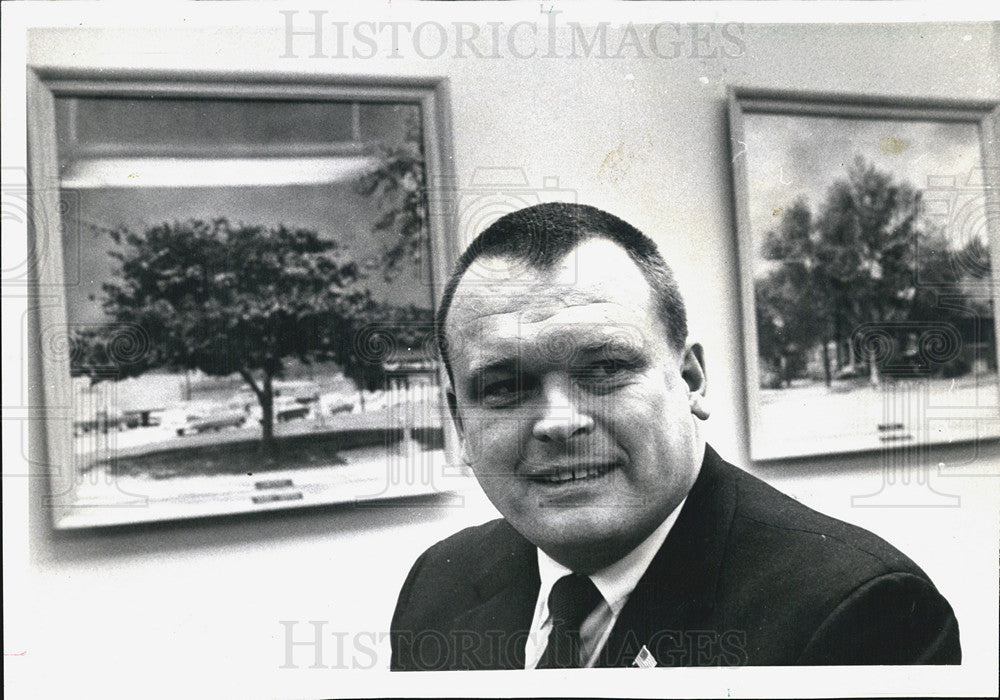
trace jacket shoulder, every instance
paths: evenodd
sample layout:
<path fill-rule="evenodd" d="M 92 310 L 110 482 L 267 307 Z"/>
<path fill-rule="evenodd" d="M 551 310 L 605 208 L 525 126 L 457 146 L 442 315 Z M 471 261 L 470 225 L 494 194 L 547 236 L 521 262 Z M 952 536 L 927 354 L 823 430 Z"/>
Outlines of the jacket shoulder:
<path fill-rule="evenodd" d="M 717 474 L 735 502 L 722 574 L 726 610 L 760 643 L 749 645 L 755 663 L 848 664 L 958 663 L 961 657 L 957 624 L 950 606 L 918 564 L 882 538 L 862 528 L 819 513 L 738 468 L 723 463 Z"/>
<path fill-rule="evenodd" d="M 924 573 L 911 559 L 881 537 L 865 529 L 819 512 L 803 504 L 752 475 L 732 465 L 725 465 L 735 488 L 736 505 L 734 525 L 744 534 L 755 533 L 766 541 L 773 540 L 783 557 L 800 556 L 813 560 L 828 560 L 832 554 L 849 559 L 855 566 L 890 571 L 904 571 L 926 577 Z"/>
<path fill-rule="evenodd" d="M 506 558 L 524 557 L 527 544 L 505 520 L 497 519 L 480 525 L 466 528 L 432 545 L 414 563 L 402 587 L 393 620 L 393 628 L 431 626 L 438 625 L 466 606 L 474 603 L 479 596 L 479 585 L 486 571 L 493 569 Z"/>
<path fill-rule="evenodd" d="M 402 586 L 390 626 L 393 670 L 441 670 L 447 668 L 465 668 L 449 656 L 457 649 L 441 640 L 450 640 L 455 633 L 469 633 L 474 630 L 456 628 L 465 613 L 480 607 L 493 592 L 524 578 L 524 572 L 529 571 L 533 547 L 502 520 L 494 520 L 479 526 L 467 528 L 433 545 L 417 559 Z M 432 658 L 421 656 L 424 642 L 439 644 L 439 650 L 444 656 Z"/>
<path fill-rule="evenodd" d="M 482 524 L 465 528 L 432 545 L 424 554 L 438 564 L 447 564 L 452 569 L 471 562 L 478 562 L 478 566 L 482 567 L 482 562 L 490 552 L 495 552 L 497 547 L 502 546 L 515 538 L 516 534 L 504 519 L 495 519 Z"/>

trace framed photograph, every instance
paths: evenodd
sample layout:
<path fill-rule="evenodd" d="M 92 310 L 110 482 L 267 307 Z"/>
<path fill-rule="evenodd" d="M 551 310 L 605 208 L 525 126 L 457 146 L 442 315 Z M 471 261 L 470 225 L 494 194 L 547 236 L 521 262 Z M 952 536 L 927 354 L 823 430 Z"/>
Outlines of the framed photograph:
<path fill-rule="evenodd" d="M 788 93 L 736 88 L 728 93 L 742 305 L 751 458 L 758 460 L 889 449 L 919 449 L 936 444 L 973 442 L 1000 437 L 1000 384 L 998 380 L 998 262 L 1000 258 L 1000 165 L 997 154 L 999 110 L 996 104 Z"/>
<path fill-rule="evenodd" d="M 425 495 L 447 490 L 441 479 L 448 474 L 439 371 L 432 342 L 433 299 L 447 260 L 453 258 L 439 202 L 427 197 L 428 185 L 448 178 L 445 79 L 364 80 L 30 71 L 28 101 L 33 244 L 37 256 L 35 322 L 44 385 L 41 390 L 53 526 L 65 529 Z"/>

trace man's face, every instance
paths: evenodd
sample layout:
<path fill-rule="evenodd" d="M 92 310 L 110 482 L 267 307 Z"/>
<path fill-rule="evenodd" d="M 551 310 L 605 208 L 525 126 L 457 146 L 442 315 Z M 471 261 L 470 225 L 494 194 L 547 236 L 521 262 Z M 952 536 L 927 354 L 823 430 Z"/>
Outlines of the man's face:
<path fill-rule="evenodd" d="M 517 530 L 555 559 L 581 573 L 589 573 L 621 558 L 650 534 L 687 494 L 696 477 L 704 448 L 690 406 L 691 395 L 704 392 L 704 377 L 699 346 L 678 353 L 669 343 L 650 286 L 622 247 L 604 238 L 586 240 L 551 270 L 537 270 L 509 258 L 486 258 L 459 282 L 446 326 L 454 383 L 451 404 L 459 426 L 463 454 L 493 504 Z"/>

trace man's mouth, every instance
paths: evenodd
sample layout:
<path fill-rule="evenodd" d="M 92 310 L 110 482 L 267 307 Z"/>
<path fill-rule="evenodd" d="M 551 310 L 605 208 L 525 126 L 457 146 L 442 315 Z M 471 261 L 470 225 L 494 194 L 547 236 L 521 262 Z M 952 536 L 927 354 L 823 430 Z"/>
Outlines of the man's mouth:
<path fill-rule="evenodd" d="M 602 463 L 598 464 L 586 464 L 574 465 L 551 470 L 542 471 L 527 475 L 532 482 L 554 485 L 570 484 L 598 479 L 603 477 L 615 469 L 617 465 L 613 463 Z"/>

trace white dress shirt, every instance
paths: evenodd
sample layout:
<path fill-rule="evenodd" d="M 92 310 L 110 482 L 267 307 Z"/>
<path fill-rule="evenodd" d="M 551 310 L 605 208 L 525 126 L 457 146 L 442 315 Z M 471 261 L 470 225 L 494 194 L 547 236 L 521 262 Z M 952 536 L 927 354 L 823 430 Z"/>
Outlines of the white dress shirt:
<path fill-rule="evenodd" d="M 585 667 L 592 667 L 596 661 L 631 593 L 658 552 L 674 524 L 685 502 L 686 497 L 647 538 L 623 558 L 589 576 L 604 599 L 582 623 L 580 633 L 583 656 L 586 660 Z M 548 599 L 552 588 L 557 580 L 574 572 L 536 548 L 541 583 L 534 614 L 526 644 L 525 669 L 534 669 L 539 663 L 547 645 L 548 638 L 553 626 L 553 621 L 548 608 Z"/>

